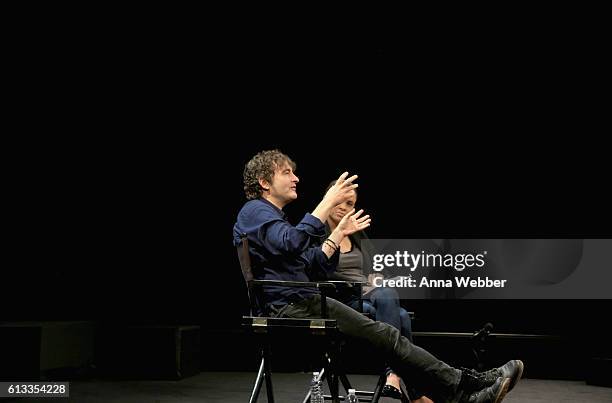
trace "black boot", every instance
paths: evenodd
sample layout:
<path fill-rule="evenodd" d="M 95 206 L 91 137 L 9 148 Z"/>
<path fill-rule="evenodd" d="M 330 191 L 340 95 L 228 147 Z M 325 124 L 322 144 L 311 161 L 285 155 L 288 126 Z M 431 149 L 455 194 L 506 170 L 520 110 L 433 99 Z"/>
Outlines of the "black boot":
<path fill-rule="evenodd" d="M 492 385 L 471 393 L 464 393 L 460 401 L 462 403 L 497 403 L 501 402 L 507 393 L 510 381 L 508 378 L 500 378 L 495 379 L 497 380 Z"/>
<path fill-rule="evenodd" d="M 488 386 L 493 384 L 499 377 L 504 377 L 510 379 L 509 391 L 513 389 L 513 388 L 521 377 L 523 372 L 524 366 L 523 362 L 520 360 L 511 360 L 502 366 L 482 373 L 476 371 L 471 369 L 461 368 L 462 372 L 469 374 L 473 377 L 481 379 L 482 383 Z"/>

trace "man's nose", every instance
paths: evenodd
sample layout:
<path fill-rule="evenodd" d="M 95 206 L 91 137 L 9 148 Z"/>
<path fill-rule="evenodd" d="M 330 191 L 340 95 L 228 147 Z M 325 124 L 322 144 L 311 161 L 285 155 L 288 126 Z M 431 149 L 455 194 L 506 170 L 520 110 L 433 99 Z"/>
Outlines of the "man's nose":
<path fill-rule="evenodd" d="M 293 182 L 298 183 L 299 183 L 299 178 L 295 175 L 293 175 Z"/>

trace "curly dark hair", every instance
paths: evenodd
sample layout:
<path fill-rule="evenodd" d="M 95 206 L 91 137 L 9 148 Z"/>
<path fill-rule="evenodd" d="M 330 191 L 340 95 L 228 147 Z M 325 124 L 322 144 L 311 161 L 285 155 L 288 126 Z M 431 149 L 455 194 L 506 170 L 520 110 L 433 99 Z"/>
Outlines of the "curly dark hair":
<path fill-rule="evenodd" d="M 295 171 L 296 165 L 287 155 L 276 149 L 270 150 L 262 151 L 255 155 L 245 166 L 243 174 L 245 196 L 248 200 L 252 200 L 261 197 L 262 189 L 259 183 L 259 179 L 264 179 L 271 183 L 275 170 L 286 162 Z"/>

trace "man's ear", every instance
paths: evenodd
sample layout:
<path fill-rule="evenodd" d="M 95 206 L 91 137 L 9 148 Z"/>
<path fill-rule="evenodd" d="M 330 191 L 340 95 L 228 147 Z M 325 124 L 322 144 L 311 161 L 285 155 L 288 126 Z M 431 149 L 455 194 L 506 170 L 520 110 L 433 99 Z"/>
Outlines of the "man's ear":
<path fill-rule="evenodd" d="M 270 183 L 265 179 L 262 178 L 258 179 L 260 186 L 263 190 L 268 191 L 270 190 Z"/>

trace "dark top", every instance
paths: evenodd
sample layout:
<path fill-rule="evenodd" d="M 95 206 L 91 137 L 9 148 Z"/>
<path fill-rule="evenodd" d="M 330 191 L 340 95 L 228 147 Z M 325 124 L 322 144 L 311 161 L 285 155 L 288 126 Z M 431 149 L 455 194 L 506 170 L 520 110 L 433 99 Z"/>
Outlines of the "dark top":
<path fill-rule="evenodd" d="M 363 273 L 363 255 L 360 248 L 354 242 L 350 251 L 340 254 L 338 266 L 337 266 L 335 275 L 338 279 L 343 280 L 362 282 L 366 282 L 367 278 Z"/>
<path fill-rule="evenodd" d="M 359 231 L 349 236 L 352 246 L 352 251 L 357 247 L 361 252 L 361 267 L 362 273 L 366 278 L 370 273 L 375 273 L 372 269 L 372 259 L 374 251 L 368 236 L 364 231 Z M 348 278 L 342 278 L 342 276 L 338 276 L 340 265 L 332 276 L 340 280 L 348 280 Z M 325 228 L 326 236 L 330 236 L 331 232 L 329 225 L 325 224 Z"/>
<path fill-rule="evenodd" d="M 261 198 L 255 200 L 247 201 L 239 213 L 233 231 L 233 240 L 235 247 L 241 243 L 240 237 L 242 233 L 246 233 L 249 241 L 249 250 L 253 274 L 256 279 L 296 281 L 314 281 L 326 279 L 335 269 L 338 263 L 338 251 L 328 259 L 321 249 L 320 245 L 326 234 L 324 224 L 317 218 L 307 213 L 298 225 L 294 227 L 288 222 L 284 213 L 267 200 Z M 294 288 L 278 286 L 264 286 L 265 304 L 283 305 L 292 302 L 298 301 L 318 292 L 316 288 Z"/>

